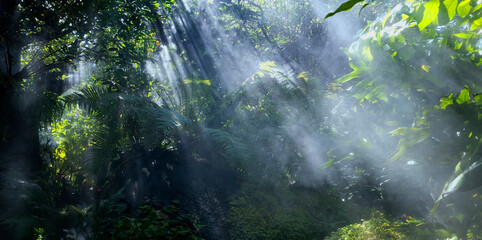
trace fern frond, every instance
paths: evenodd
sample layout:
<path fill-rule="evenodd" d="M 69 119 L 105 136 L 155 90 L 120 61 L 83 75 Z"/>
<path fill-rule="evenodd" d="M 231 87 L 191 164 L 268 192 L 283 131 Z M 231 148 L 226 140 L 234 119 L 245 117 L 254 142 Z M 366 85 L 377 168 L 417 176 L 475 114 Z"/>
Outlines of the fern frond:
<path fill-rule="evenodd" d="M 240 139 L 227 132 L 221 130 L 209 128 L 203 128 L 202 131 L 205 139 L 213 144 L 218 152 L 227 160 L 229 165 L 234 168 L 246 170 L 247 168 L 247 162 L 250 158 L 251 154 L 247 145 Z"/>
<path fill-rule="evenodd" d="M 64 102 L 65 102 L 68 107 L 71 107 L 77 105 L 82 109 L 86 111 L 92 115 L 99 106 L 100 102 L 100 97 L 108 92 L 105 87 L 99 87 L 89 86 L 76 91 L 69 91 L 61 97 Z"/>

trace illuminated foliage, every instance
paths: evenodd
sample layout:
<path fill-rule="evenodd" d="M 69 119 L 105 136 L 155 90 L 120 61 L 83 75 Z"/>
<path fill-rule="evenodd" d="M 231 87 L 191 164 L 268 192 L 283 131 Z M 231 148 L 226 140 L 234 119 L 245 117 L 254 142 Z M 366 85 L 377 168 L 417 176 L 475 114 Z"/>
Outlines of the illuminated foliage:
<path fill-rule="evenodd" d="M 398 5 L 385 15 L 370 23 L 364 28 L 359 38 L 347 51 L 353 71 L 339 79 L 338 83 L 345 84 L 349 94 L 357 100 L 357 108 L 368 110 L 371 114 L 385 117 L 378 125 L 391 126 L 387 129 L 399 142 L 386 162 L 398 165 L 393 161 L 400 161 L 421 167 L 427 175 L 419 181 L 435 183 L 430 190 L 435 199 L 431 214 L 438 215 L 446 221 L 452 223 L 457 234 L 464 235 L 470 233 L 476 236 L 481 233 L 476 230 L 480 224 L 478 211 L 473 211 L 478 201 L 479 174 L 480 150 L 480 117 L 481 111 L 478 94 L 481 90 L 480 25 L 477 20 L 481 17 L 481 5 L 475 1 L 441 1 L 434 0 L 426 2 L 412 2 Z M 455 209 L 456 214 L 447 213 L 447 209 Z M 438 209 L 443 205 L 444 209 Z"/>
<path fill-rule="evenodd" d="M 337 228 L 358 221 L 367 207 L 378 209 L 371 219 L 340 228 L 331 238 L 362 239 L 459 238 L 478 239 L 481 235 L 480 193 L 482 166 L 481 92 L 482 4 L 474 0 L 434 0 L 378 3 L 371 1 L 352 0 L 344 3 L 284 0 L 202 0 L 194 1 L 154 0 L 127 1 L 123 0 L 63 0 L 41 1 L 24 0 L 1 2 L 0 55 L 0 151 L 1 215 L 0 231 L 8 238 L 95 239 L 200 239 L 200 235 L 215 239 L 316 239 L 325 237 Z M 345 52 L 349 60 L 340 60 L 340 40 L 332 30 L 345 30 L 345 22 L 329 25 L 334 16 L 358 6 L 365 12 L 364 27 Z M 322 20 L 319 6 L 335 9 Z M 441 222 L 448 230 L 432 221 Z M 375 19 L 368 18 L 384 12 Z"/>

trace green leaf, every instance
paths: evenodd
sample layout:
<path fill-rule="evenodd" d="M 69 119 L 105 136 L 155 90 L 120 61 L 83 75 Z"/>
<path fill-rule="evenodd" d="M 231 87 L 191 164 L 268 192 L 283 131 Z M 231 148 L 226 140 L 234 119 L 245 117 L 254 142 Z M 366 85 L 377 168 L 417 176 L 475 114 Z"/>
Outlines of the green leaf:
<path fill-rule="evenodd" d="M 463 33 L 452 34 L 456 37 L 464 39 L 468 39 L 472 37 L 474 34 L 473 32 L 469 32 L 467 33 L 463 32 Z"/>
<path fill-rule="evenodd" d="M 445 6 L 447 10 L 449 18 L 449 20 L 452 20 L 454 18 L 457 8 L 457 4 L 458 4 L 457 0 L 446 0 L 442 2 Z"/>
<path fill-rule="evenodd" d="M 322 164 L 321 168 L 324 169 L 325 169 L 331 166 L 332 164 L 333 166 L 334 160 L 330 160 L 328 161 L 323 164 Z"/>
<path fill-rule="evenodd" d="M 443 4 L 439 6 L 438 21 L 438 25 L 445 25 L 450 21 L 448 11 L 445 5 Z M 429 29 L 432 30 L 435 34 L 435 30 L 433 29 Z"/>
<path fill-rule="evenodd" d="M 482 94 L 478 94 L 474 96 L 475 102 L 476 100 L 476 105 L 482 105 Z"/>
<path fill-rule="evenodd" d="M 478 4 L 473 10 L 473 12 L 474 12 L 482 8 L 482 3 Z"/>
<path fill-rule="evenodd" d="M 348 11 L 353 8 L 353 6 L 357 4 L 357 3 L 364 2 L 364 0 L 350 0 L 342 4 L 333 12 L 328 13 L 325 17 L 324 20 L 325 20 L 330 17 L 340 12 L 344 11 Z"/>
<path fill-rule="evenodd" d="M 358 67 L 351 63 L 350 65 L 354 70 L 354 71 L 345 75 L 337 80 L 338 83 L 342 83 L 347 82 L 355 78 L 361 77 L 369 68 L 367 67 Z"/>
<path fill-rule="evenodd" d="M 400 127 L 390 132 L 393 136 L 398 135 L 403 136 L 407 134 L 410 130 L 410 128 L 406 127 Z"/>
<path fill-rule="evenodd" d="M 423 13 L 424 7 L 423 5 L 419 5 L 412 14 L 413 20 L 414 18 L 416 22 L 419 23 L 422 21 L 424 15 Z"/>
<path fill-rule="evenodd" d="M 456 192 L 463 191 L 467 191 L 478 187 L 482 184 L 480 180 L 482 167 L 482 161 L 479 161 L 474 163 L 467 169 L 460 174 L 453 180 L 450 182 L 444 190 L 445 190 L 443 194 L 444 195 L 450 194 Z"/>
<path fill-rule="evenodd" d="M 358 15 L 360 16 L 362 10 L 369 5 L 369 3 L 365 3 L 360 9 Z"/>
<path fill-rule="evenodd" d="M 441 102 L 440 107 L 441 109 L 445 109 L 448 106 L 453 104 L 453 94 L 450 94 L 449 96 L 441 98 L 440 101 Z"/>
<path fill-rule="evenodd" d="M 421 67 L 424 71 L 429 72 L 431 68 L 431 66 L 426 65 L 422 65 Z"/>
<path fill-rule="evenodd" d="M 482 26 L 482 17 L 479 18 L 473 21 L 473 24 L 477 26 L 478 28 L 478 26 Z"/>
<path fill-rule="evenodd" d="M 424 29 L 437 18 L 437 17 L 439 10 L 440 3 L 439 0 L 431 0 L 425 4 L 424 7 L 423 19 L 422 20 L 418 25 L 419 29 L 422 30 Z"/>
<path fill-rule="evenodd" d="M 457 8 L 457 12 L 462 18 L 466 16 L 470 11 L 473 8 L 470 5 L 471 0 L 465 0 L 460 3 Z"/>
<path fill-rule="evenodd" d="M 208 86 L 212 85 L 211 84 L 211 81 L 209 80 L 199 80 L 195 82 L 197 83 L 195 84 L 204 84 Z"/>
<path fill-rule="evenodd" d="M 462 104 L 465 103 L 470 102 L 470 97 L 469 90 L 466 88 L 464 88 L 461 92 L 456 101 L 458 104 Z"/>

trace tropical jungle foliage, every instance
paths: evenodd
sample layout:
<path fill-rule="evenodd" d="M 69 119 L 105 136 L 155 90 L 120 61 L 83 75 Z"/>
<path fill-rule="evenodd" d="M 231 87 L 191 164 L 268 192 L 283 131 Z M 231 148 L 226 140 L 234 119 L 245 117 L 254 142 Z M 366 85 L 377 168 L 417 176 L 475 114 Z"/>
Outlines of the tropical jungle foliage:
<path fill-rule="evenodd" d="M 482 239 L 481 183 L 482 169 L 482 89 L 482 2 L 475 0 L 339 1 L 251 0 L 102 0 L 22 0 L 0 1 L 0 161 L 0 234 L 4 239 Z"/>

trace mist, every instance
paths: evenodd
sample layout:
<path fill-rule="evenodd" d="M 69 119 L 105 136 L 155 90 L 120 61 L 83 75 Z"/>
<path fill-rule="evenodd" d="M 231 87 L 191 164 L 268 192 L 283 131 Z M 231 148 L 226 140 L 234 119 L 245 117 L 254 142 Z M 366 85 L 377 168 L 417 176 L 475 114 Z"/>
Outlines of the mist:
<path fill-rule="evenodd" d="M 1 216 L 0 231 L 9 239 L 479 239 L 482 216 L 480 209 L 481 133 L 481 46 L 480 1 L 417 1 L 361 2 L 346 11 L 337 10 L 344 1 L 248 0 L 197 0 L 126 2 L 115 0 L 104 3 L 86 1 L 72 2 L 70 10 L 50 1 L 44 3 L 24 1 L 1 5 L 6 15 L 0 41 L 2 63 L 0 141 Z"/>

